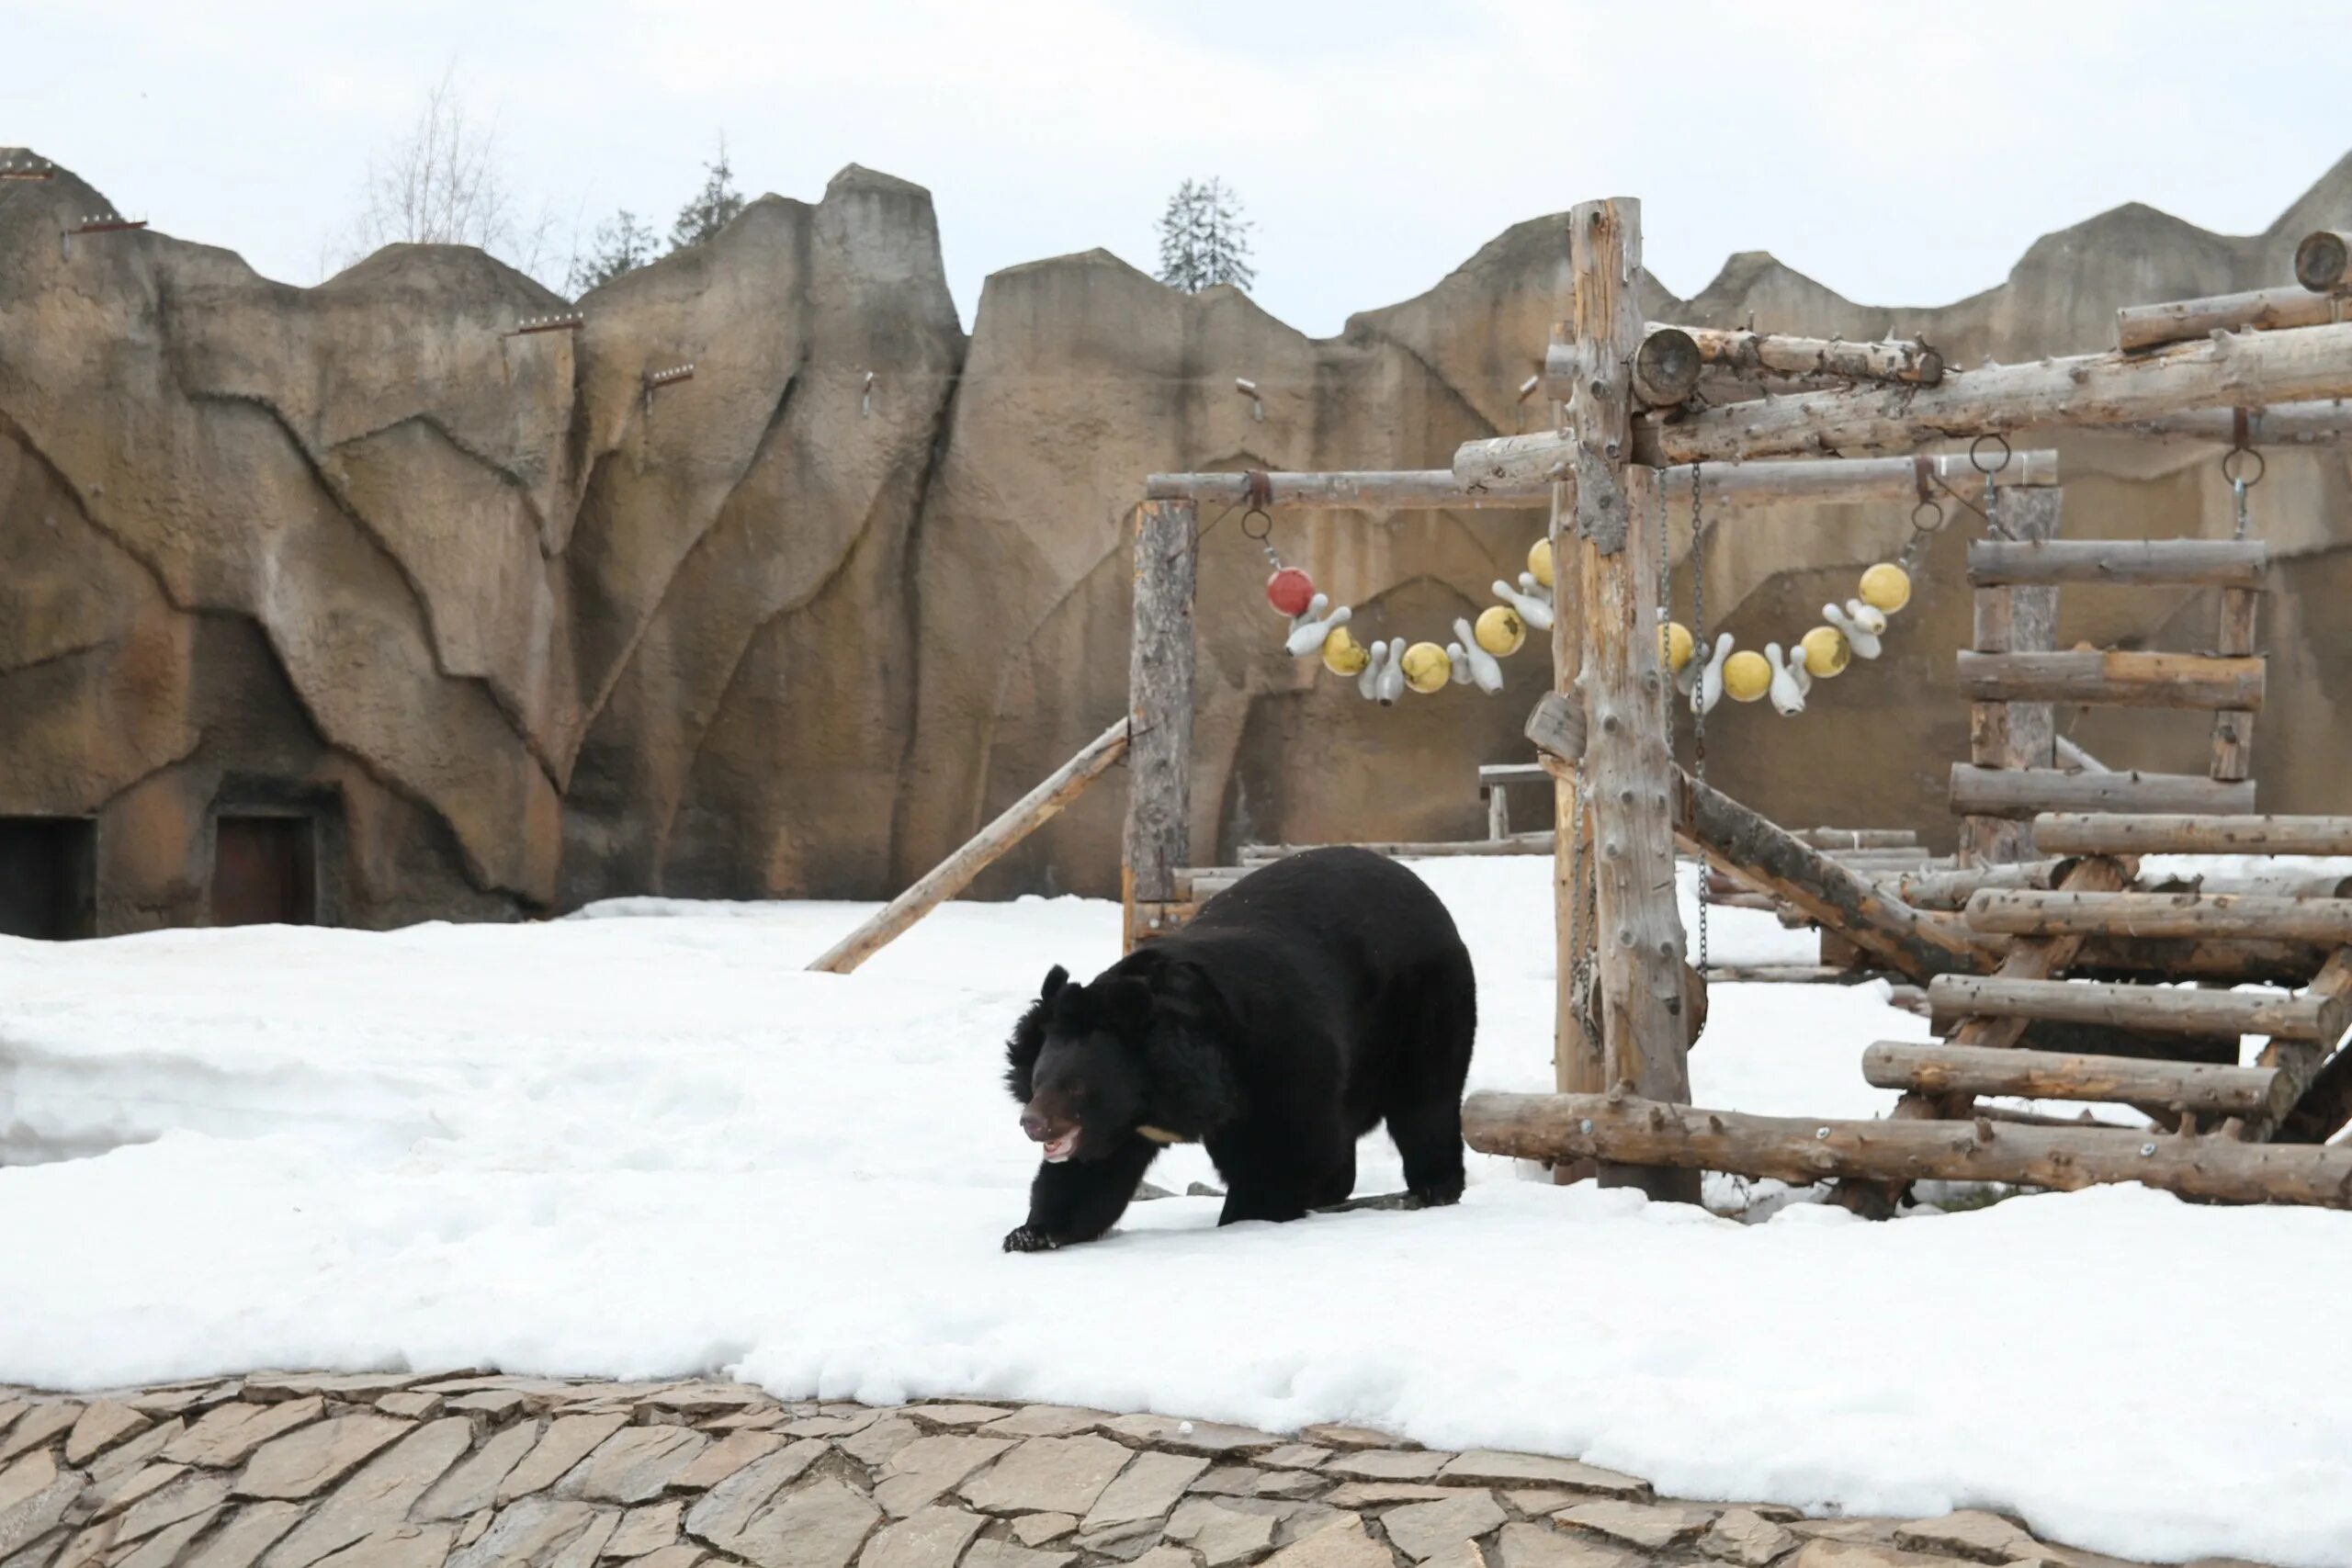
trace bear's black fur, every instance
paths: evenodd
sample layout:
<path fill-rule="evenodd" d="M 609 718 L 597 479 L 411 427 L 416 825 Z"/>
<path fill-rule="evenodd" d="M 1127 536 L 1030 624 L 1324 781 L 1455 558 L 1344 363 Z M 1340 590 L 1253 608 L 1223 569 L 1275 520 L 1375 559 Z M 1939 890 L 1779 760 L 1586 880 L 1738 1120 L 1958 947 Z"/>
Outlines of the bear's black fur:
<path fill-rule="evenodd" d="M 1228 1187 L 1220 1221 L 1289 1220 L 1350 1197 L 1355 1179 L 1355 1141 L 1384 1121 L 1402 1156 L 1409 1194 L 1427 1205 L 1455 1202 L 1464 1185 L 1459 1109 L 1476 1032 L 1476 983 L 1470 957 L 1444 905 L 1413 872 L 1361 848 L 1335 847 L 1297 853 L 1257 871 L 1210 900 L 1185 929 L 1148 942 L 1083 986 L 1057 965 L 1010 1039 L 1008 1081 L 1026 1132 L 1048 1150 L 1033 1185 L 1027 1221 L 1005 1238 L 1006 1250 L 1033 1251 L 1097 1238 L 1118 1219 L 1162 1145 L 1202 1141 Z"/>

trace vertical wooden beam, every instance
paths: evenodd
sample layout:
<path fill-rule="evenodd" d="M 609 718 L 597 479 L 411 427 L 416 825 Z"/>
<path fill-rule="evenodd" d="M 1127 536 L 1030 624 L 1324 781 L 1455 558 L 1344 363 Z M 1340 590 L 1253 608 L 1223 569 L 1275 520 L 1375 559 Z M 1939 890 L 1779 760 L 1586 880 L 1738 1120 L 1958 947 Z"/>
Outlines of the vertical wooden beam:
<path fill-rule="evenodd" d="M 2251 778 L 2254 714 L 2243 710 L 2222 710 L 2215 714 L 2210 776 L 2216 781 L 2237 782 Z M 2260 593 L 2257 590 L 2231 587 L 2222 590 L 2216 651 L 2222 655 L 2254 655 Z"/>
<path fill-rule="evenodd" d="M 2051 704 L 1991 702 L 1972 704 L 1971 760 L 1977 765 L 2012 770 L 2054 766 L 2054 711 Z M 1975 649 L 1981 652 L 2035 652 L 2053 649 L 2058 589 L 2055 585 L 1980 587 L 1975 592 Z M 1996 818 L 1966 817 L 1961 835 L 1962 861 L 1970 865 L 2014 863 L 2032 858 L 2030 823 Z M 2053 538 L 2059 529 L 2063 495 L 2061 488 L 2007 488 L 2000 496 L 2000 522 L 2012 539 L 2031 540 Z"/>
<path fill-rule="evenodd" d="M 1131 641 L 1127 810 L 1124 833 L 1123 896 L 1125 946 L 1129 951 L 1158 930 L 1175 897 L 1176 872 L 1189 863 L 1190 761 L 1194 680 L 1195 504 L 1186 501 L 1145 502 L 1136 510 L 1133 547 L 1133 629 Z"/>
<path fill-rule="evenodd" d="M 1600 1007 L 1606 1079 L 1645 1099 L 1688 1104 L 1686 971 L 1677 899 L 1666 700 L 1671 694 L 1659 654 L 1655 615 L 1659 597 L 1656 474 L 1629 465 L 1632 442 L 1630 367 L 1644 333 L 1637 295 L 1641 248 L 1639 202 L 1620 198 L 1577 205 L 1569 222 L 1575 292 L 1569 336 L 1576 371 L 1568 410 L 1574 428 L 1575 521 L 1582 635 L 1582 678 L 1589 720 L 1585 773 L 1595 856 Z M 1697 1202 L 1700 1173 L 1664 1167 L 1601 1167 L 1602 1184 L 1639 1186 L 1657 1199 Z"/>
<path fill-rule="evenodd" d="M 1590 818 L 1572 770 L 1555 765 L 1555 1088 L 1562 1093 L 1602 1092 L 1608 1085 L 1601 1043 L 1588 1027 L 1577 994 L 1577 975 L 1592 961 L 1596 926 L 1584 908 L 1583 886 L 1593 874 Z M 1578 682 L 1583 661 L 1583 632 L 1576 525 L 1576 489 L 1571 484 L 1554 484 L 1549 532 L 1554 556 L 1555 612 L 1552 637 L 1555 691 L 1567 699 L 1580 720 L 1585 713 Z M 1563 1160 L 1554 1165 L 1554 1180 L 1564 1185 L 1596 1175 L 1599 1167 L 1590 1160 Z M 1567 402 L 1553 404 L 1555 425 L 1565 430 L 1571 413 Z M 1555 326 L 1552 342 L 1565 346 L 1571 341 L 1570 327 L 1564 321 Z"/>

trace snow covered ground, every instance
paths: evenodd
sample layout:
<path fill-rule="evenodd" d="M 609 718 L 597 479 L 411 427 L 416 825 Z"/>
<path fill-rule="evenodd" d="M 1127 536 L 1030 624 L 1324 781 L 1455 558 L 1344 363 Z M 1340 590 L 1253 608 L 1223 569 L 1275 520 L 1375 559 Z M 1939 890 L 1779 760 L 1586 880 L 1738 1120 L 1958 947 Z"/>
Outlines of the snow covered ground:
<path fill-rule="evenodd" d="M 848 904 L 713 906 L 633 899 L 540 926 L 184 931 L 58 947 L 0 940 L 0 1381 L 87 1388 L 255 1368 L 459 1367 L 632 1377 L 724 1371 L 792 1397 L 1001 1396 L 1165 1412 L 1283 1428 L 1334 1418 L 1385 1427 L 1433 1446 L 1541 1449 L 1639 1472 L 1672 1495 L 1790 1502 L 1820 1511 L 1924 1514 L 1970 1505 L 2018 1512 L 2042 1536 L 2147 1559 L 2227 1553 L 2301 1565 L 2352 1563 L 2352 1349 L 2329 1325 L 2352 1296 L 2352 1214 L 2192 1207 L 2137 1188 L 2040 1197 L 1875 1226 L 1803 1202 L 1750 1224 L 1525 1179 L 1509 1162 L 1476 1158 L 1460 1208 L 1216 1229 L 1213 1200 L 1143 1202 L 1107 1241 L 1047 1256 L 1002 1255 L 1033 1166 L 999 1082 L 1001 1037 L 1050 963 L 1087 975 L 1116 956 L 1116 908 L 1067 899 L 947 907 L 848 978 L 799 969 L 865 911 Z M 1868 1041 L 1926 1035 L 1874 987 L 1722 986 L 1691 1071 L 1700 1102 L 1769 1112 L 1871 1115 L 1890 1102 L 1858 1069 Z M 1454 859 L 1418 866 L 1455 909 L 1480 965 L 1483 1017 L 1474 1085 L 1548 1086 L 1552 969 L 1546 861 Z M 1751 911 L 1713 912 L 1719 961 L 1810 960 L 1814 940 Z M 1395 1155 L 1377 1134 L 1363 1150 L 1360 1190 L 1396 1188 Z M 1199 1150 L 1173 1150 L 1153 1173 L 1163 1187 L 1215 1178 Z"/>

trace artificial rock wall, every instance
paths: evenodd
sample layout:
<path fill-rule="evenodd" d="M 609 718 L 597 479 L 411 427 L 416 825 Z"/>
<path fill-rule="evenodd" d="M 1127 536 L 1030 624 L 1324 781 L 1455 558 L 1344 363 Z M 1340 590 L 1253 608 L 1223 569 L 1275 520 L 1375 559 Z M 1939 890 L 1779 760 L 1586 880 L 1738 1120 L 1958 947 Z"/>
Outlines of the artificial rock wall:
<path fill-rule="evenodd" d="M 62 237 L 106 199 L 74 177 L 0 186 L 0 818 L 95 818 L 96 927 L 107 932 L 208 919 L 215 815 L 251 808 L 317 815 L 322 914 L 342 924 L 542 914 L 609 895 L 877 897 L 906 882 L 1115 717 L 1125 701 L 1128 513 L 1145 473 L 1161 469 L 1444 467 L 1461 440 L 1520 428 L 1517 388 L 1538 360 L 1566 283 L 1562 218 L 1515 226 L 1422 296 L 1309 339 L 1227 288 L 1181 296 L 1102 251 L 1014 267 L 989 279 L 967 340 L 946 291 L 928 193 L 853 165 L 813 204 L 764 197 L 711 243 L 628 275 L 581 299 L 582 329 L 512 334 L 568 303 L 478 251 L 396 245 L 309 290 L 265 280 L 230 253 L 147 231 Z M 1522 715 L 1549 676 L 1537 649 L 1513 660 L 1503 697 L 1456 689 L 1383 711 L 1278 647 L 1259 547 L 1204 509 L 1194 845 L 1204 863 L 1240 841 L 1461 837 L 1482 831 L 1475 764 L 1520 758 Z M 2301 231 L 2352 225 L 2351 160 L 2257 237 L 2220 238 L 2143 207 L 2123 207 L 2035 244 L 2001 288 L 1935 310 L 1857 307 L 1760 254 L 1740 254 L 1692 300 L 1650 287 L 1654 317 L 1825 334 L 1924 334 L 1962 365 L 2106 347 L 2116 305 L 2279 282 Z M 1951 669 L 1970 621 L 1959 525 L 1941 537 L 1885 659 L 1819 689 L 1802 718 L 1727 705 L 1709 729 L 1713 778 L 1783 821 L 1947 828 L 1942 776 L 1967 741 Z M 2352 734 L 2330 696 L 2351 664 L 2346 464 L 2334 452 L 2274 452 L 2256 519 L 2280 556 L 2264 633 L 2274 668 L 2256 756 L 2266 808 L 2336 809 Z M 1436 637 L 1519 568 L 1540 513 L 1285 516 L 1273 543 L 1356 611 L 1361 634 Z M 1733 519 L 1710 542 L 1710 613 L 1748 645 L 1792 637 L 1906 536 L 1905 508 L 1792 507 Z M 2227 535 L 2230 501 L 2210 449 L 2088 434 L 2064 442 L 2068 536 Z M 1115 890 L 1120 789 L 1106 782 L 989 874 L 981 892 Z M 2060 640 L 2204 648 L 2214 606 L 2199 595 L 2068 590 Z M 2112 763 L 2202 771 L 2206 728 L 2193 716 L 2091 713 L 2074 733 Z M 693 378 L 648 392 L 647 373 L 690 362 Z"/>

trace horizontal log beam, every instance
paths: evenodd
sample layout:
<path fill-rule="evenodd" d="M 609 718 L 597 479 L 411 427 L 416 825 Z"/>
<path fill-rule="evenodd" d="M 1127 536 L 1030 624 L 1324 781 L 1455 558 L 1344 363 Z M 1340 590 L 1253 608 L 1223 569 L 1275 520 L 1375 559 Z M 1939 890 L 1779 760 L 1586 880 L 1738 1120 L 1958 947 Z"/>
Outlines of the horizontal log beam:
<path fill-rule="evenodd" d="M 1802 502 L 1826 504 L 1917 502 L 1923 478 L 1930 498 L 1943 498 L 1952 490 L 1973 500 L 1981 495 L 1984 477 L 1962 453 L 1919 456 L 1747 462 L 1707 468 L 1702 476 L 1702 500 L 1709 507 L 1743 508 Z M 1452 474 L 1463 490 L 1489 489 L 1522 494 L 1563 478 L 1568 443 L 1558 432 L 1545 431 L 1466 442 L 1457 448 Z M 2060 483 L 2058 453 L 2052 448 L 2018 449 L 1995 477 L 1996 488 L 2047 488 Z M 1688 466 L 1663 470 L 1657 484 L 1668 501 L 1688 504 L 1692 480 Z"/>
<path fill-rule="evenodd" d="M 1989 890 L 1972 897 L 1965 911 L 1968 925 L 1974 931 L 2026 935 L 2096 935 L 2131 937 L 2265 940 L 2335 946 L 2352 944 L 2352 899 L 2285 897 L 2270 896 L 2139 893 L 2092 893 Z"/>
<path fill-rule="evenodd" d="M 1721 407 L 1684 417 L 1645 416 L 1634 424 L 1634 460 L 1657 466 L 1737 461 L 1802 453 L 1865 453 L 2050 426 L 2119 426 L 2193 410 L 2352 396 L 2352 322 L 2179 344 L 2140 355 L 2093 355 L 1948 373 L 1939 386 L 1923 388 L 1859 389 Z M 1516 440 L 1566 446 L 1556 432 Z M 1540 450 L 1532 445 L 1522 457 L 1540 461 Z"/>
<path fill-rule="evenodd" d="M 2135 772 L 2075 773 L 2041 769 L 2004 770 L 1956 762 L 1950 771 L 1950 803 L 1955 815 L 2029 818 L 2043 813 L 2108 810 L 2121 812 L 2236 812 L 2254 805 L 2256 788 L 2251 781 L 2220 782 L 2203 776 Z"/>
<path fill-rule="evenodd" d="M 1914 908 L 1924 910 L 1955 912 L 1964 908 L 1969 897 L 1984 888 L 2053 888 L 2075 862 L 2062 858 L 1943 871 L 1912 872 L 1883 879 L 1895 896 Z"/>
<path fill-rule="evenodd" d="M 1880 1043 L 1865 1050 L 1863 1076 L 1872 1087 L 1914 1091 L 2157 1106 L 2172 1110 L 2236 1115 L 2275 1114 L 2284 1107 L 2275 1102 L 2284 1087 L 2276 1070 L 2118 1057 L 1905 1043 Z"/>
<path fill-rule="evenodd" d="M 2352 1020 L 2352 1005 L 2339 998 L 2245 990 L 2222 991 L 2179 987 L 1950 975 L 1934 977 L 1928 987 L 1932 1021 L 1940 1032 L 1973 1016 L 2023 1018 L 2188 1034 L 2255 1034 L 2333 1044 Z"/>
<path fill-rule="evenodd" d="M 2033 840 L 2043 853 L 2212 853 L 2295 855 L 2352 855 L 2352 816 L 2120 815 L 2047 813 L 2034 818 Z"/>
<path fill-rule="evenodd" d="M 1770 1117 L 1593 1094 L 1534 1095 L 1479 1091 L 1464 1102 L 1464 1142 L 1480 1152 L 1531 1159 L 1605 1161 L 1712 1169 L 1804 1185 L 1839 1176 L 1901 1184 L 1930 1179 L 2006 1182 L 2068 1191 L 2107 1182 L 2139 1182 L 2188 1196 L 2235 1202 L 2296 1202 L 2352 1207 L 2352 1148 L 2256 1144 L 2095 1128 L 2046 1128 L 1984 1121 L 1879 1120 L 1845 1121 Z"/>
<path fill-rule="evenodd" d="M 2086 939 L 2066 972 L 2078 977 L 2170 981 L 2199 980 L 2233 984 L 2257 983 L 2291 987 L 2304 987 L 2323 969 L 2328 951 L 2310 943 L 2263 940 L 2211 940 L 2095 936 Z"/>
<path fill-rule="evenodd" d="M 2266 664 L 2260 656 L 2229 658 L 2181 653 L 2137 651 L 2074 651 L 1988 653 L 1962 650 L 1957 656 L 1959 686 L 1965 696 L 1979 702 L 2052 702 L 2088 705 L 2258 711 L 2263 702 Z"/>
<path fill-rule="evenodd" d="M 1853 342 L 1723 329 L 1683 327 L 1705 365 L 1762 377 L 1781 376 L 1816 377 L 1890 382 L 1912 386 L 1933 386 L 1944 378 L 1945 364 L 1941 351 L 1917 341 Z M 1649 329 L 1654 333 L 1666 329 L 1654 322 Z"/>
<path fill-rule="evenodd" d="M 2323 399 L 2247 409 L 2244 440 L 2251 446 L 2306 446 L 2329 444 L 2352 435 L 2352 400 Z M 2130 424 L 2127 432 L 2135 436 L 2159 440 L 2231 445 L 2239 439 L 2236 410 L 2219 408 L 2189 412 Z"/>
<path fill-rule="evenodd" d="M 2267 546 L 2260 540 L 1984 540 L 1971 541 L 1968 549 L 1968 578 L 1972 586 L 2109 583 L 2138 585 L 2205 585 L 2260 588 L 2268 560 Z"/>
<path fill-rule="evenodd" d="M 1297 509 L 1420 510 L 1546 509 L 1552 504 L 1548 484 L 1532 482 L 1514 488 L 1464 487 L 1449 469 L 1269 473 L 1266 506 L 1272 510 Z M 1146 479 L 1145 498 L 1236 505 L 1249 502 L 1249 476 L 1239 472 L 1156 473 Z"/>
<path fill-rule="evenodd" d="M 1436 858 L 1467 856 L 1551 854 L 1554 835 L 1548 830 L 1517 835 L 1502 840 L 1453 840 L 1421 842 L 1367 842 L 1352 846 L 1392 858 Z M 1246 866 L 1253 868 L 1307 850 L 1335 846 L 1250 844 L 1240 846 L 1237 858 Z"/>
<path fill-rule="evenodd" d="M 2316 293 L 2303 288 L 2283 287 L 2119 309 L 2117 315 L 2117 341 L 2119 351 L 2135 352 L 2226 333 L 2298 329 L 2346 321 L 2347 299 L 2335 292 Z"/>

